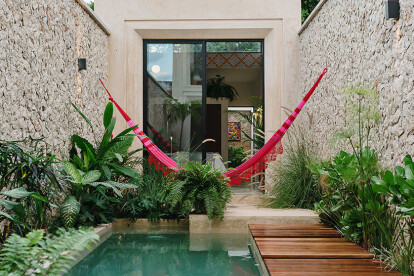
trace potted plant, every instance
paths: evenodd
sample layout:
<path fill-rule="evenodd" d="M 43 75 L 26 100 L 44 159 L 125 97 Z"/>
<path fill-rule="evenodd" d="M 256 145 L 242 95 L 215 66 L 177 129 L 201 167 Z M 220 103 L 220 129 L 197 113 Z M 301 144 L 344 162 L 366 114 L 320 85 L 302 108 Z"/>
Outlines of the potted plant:
<path fill-rule="evenodd" d="M 224 83 L 225 76 L 216 75 L 216 77 L 214 78 L 208 79 L 207 84 L 207 97 L 209 97 L 213 98 L 217 100 L 221 98 L 227 98 L 231 102 L 237 99 L 238 93 L 236 89 L 232 86 L 228 84 Z"/>

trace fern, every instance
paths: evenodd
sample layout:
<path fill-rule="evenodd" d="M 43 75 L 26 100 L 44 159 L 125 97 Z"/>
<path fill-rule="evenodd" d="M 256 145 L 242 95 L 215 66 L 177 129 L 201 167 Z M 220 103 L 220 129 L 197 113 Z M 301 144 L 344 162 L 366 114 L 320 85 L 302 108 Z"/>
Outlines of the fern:
<path fill-rule="evenodd" d="M 0 275 L 62 275 L 67 273 L 73 263 L 83 250 L 91 248 L 92 244 L 98 242 L 99 236 L 88 229 L 71 230 L 59 229 L 55 236 L 45 235 L 44 230 L 38 230 L 28 233 L 24 238 L 14 234 L 7 239 L 2 250 L 0 252 Z"/>
<path fill-rule="evenodd" d="M 190 163 L 185 164 L 183 169 L 176 174 L 175 178 L 184 182 L 184 186 L 185 194 L 182 206 L 183 213 L 191 211 L 196 213 L 207 214 L 210 220 L 216 217 L 221 219 L 223 218 L 226 205 L 230 200 L 231 196 L 231 190 L 225 179 L 222 176 L 222 171 L 213 169 L 211 163 L 204 164 L 198 163 Z M 189 210 L 190 207 L 195 210 Z"/>
<path fill-rule="evenodd" d="M 74 227 L 77 218 L 80 211 L 80 204 L 76 199 L 74 196 L 67 196 L 63 203 L 60 206 L 60 215 L 62 220 L 65 227 L 68 228 Z"/>

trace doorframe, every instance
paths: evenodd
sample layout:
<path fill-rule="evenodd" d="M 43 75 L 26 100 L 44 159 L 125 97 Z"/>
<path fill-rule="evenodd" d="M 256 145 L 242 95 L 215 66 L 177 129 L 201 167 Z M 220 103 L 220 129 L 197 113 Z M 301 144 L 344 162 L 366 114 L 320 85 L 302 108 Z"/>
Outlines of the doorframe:
<path fill-rule="evenodd" d="M 142 77 L 143 83 L 143 99 L 142 97 L 143 105 L 143 131 L 148 134 L 148 128 L 146 124 L 148 113 L 148 86 L 146 81 L 148 77 L 147 64 L 147 48 L 148 44 L 202 44 L 202 64 L 203 68 L 202 73 L 203 77 L 202 82 L 202 141 L 206 140 L 206 119 L 207 97 L 206 93 L 207 91 L 207 42 L 261 42 L 262 64 L 262 90 L 263 112 L 263 121 L 265 122 L 265 39 L 143 39 L 143 48 L 142 46 L 143 54 L 143 73 Z M 202 158 L 203 164 L 206 160 L 206 147 L 204 143 L 201 145 L 202 151 Z M 264 132 L 266 132 L 266 124 L 264 124 Z M 251 53 L 249 52 L 239 52 L 242 53 Z"/>

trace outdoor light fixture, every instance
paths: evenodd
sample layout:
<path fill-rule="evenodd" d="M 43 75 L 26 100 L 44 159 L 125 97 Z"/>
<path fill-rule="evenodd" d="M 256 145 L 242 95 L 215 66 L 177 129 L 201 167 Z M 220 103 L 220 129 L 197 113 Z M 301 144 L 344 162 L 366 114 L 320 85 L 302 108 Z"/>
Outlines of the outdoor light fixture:
<path fill-rule="evenodd" d="M 400 17 L 400 7 L 399 0 L 387 0 L 386 3 L 386 19 L 397 19 L 397 21 Z"/>
<path fill-rule="evenodd" d="M 78 58 L 78 69 L 79 71 L 86 70 L 87 68 L 86 62 L 86 58 Z"/>

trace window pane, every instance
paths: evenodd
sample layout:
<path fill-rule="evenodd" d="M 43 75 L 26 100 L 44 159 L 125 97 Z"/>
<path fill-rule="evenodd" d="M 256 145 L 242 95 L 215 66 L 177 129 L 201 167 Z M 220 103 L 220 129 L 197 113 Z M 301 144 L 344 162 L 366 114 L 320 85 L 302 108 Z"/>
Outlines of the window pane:
<path fill-rule="evenodd" d="M 199 147 L 203 139 L 202 124 L 202 63 L 202 44 L 147 44 L 147 96 L 148 100 L 147 127 L 149 133 L 147 133 L 157 146 L 166 153 L 177 160 L 179 155 L 186 160 L 202 161 L 202 147 Z"/>
<path fill-rule="evenodd" d="M 262 52 L 262 43 L 260 42 L 207 42 L 207 52 Z"/>

